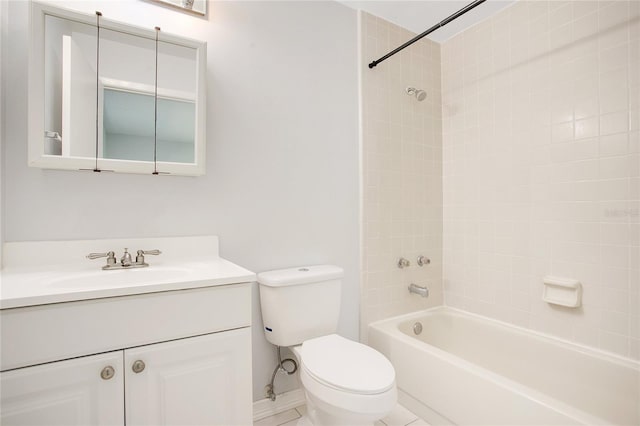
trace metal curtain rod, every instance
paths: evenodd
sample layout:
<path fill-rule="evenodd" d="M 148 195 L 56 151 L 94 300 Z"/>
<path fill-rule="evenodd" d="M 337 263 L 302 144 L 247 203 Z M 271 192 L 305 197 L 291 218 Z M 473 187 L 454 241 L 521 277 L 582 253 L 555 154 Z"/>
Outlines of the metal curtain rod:
<path fill-rule="evenodd" d="M 380 63 L 421 39 L 427 35 L 452 21 L 466 13 L 487 0 L 475 0 L 475 1 L 461 9 L 412 39 L 378 59 L 371 62 L 368 66 L 371 69 Z"/>

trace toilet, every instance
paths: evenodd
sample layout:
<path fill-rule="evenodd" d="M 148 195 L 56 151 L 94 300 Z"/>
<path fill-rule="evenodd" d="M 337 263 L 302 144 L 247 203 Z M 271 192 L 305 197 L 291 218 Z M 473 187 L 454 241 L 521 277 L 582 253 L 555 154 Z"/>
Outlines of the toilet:
<path fill-rule="evenodd" d="M 307 404 L 307 413 L 298 421 L 298 426 L 342 426 L 371 425 L 391 412 L 397 401 L 394 366 L 381 353 L 363 344 L 349 340 L 336 334 L 340 309 L 342 268 L 331 265 L 318 265 L 265 272 L 258 274 L 262 315 L 265 335 L 268 341 L 277 346 L 291 348 L 298 361 L 301 381 Z"/>

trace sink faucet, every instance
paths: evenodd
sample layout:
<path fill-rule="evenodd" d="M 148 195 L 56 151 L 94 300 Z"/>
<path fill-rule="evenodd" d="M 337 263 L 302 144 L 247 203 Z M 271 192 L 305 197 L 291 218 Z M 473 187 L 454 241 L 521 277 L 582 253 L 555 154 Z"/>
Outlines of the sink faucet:
<path fill-rule="evenodd" d="M 132 262 L 132 258 L 130 254 L 129 252 L 128 254 L 128 248 L 124 248 L 124 253 L 120 260 L 120 262 L 123 267 L 127 267 L 131 266 Z"/>
<path fill-rule="evenodd" d="M 147 267 L 150 265 L 145 262 L 144 255 L 157 255 L 161 254 L 161 250 L 138 250 L 135 262 L 132 261 L 131 255 L 128 251 L 128 248 L 124 248 L 124 252 L 118 264 L 116 260 L 115 253 L 111 251 L 104 253 L 91 253 L 85 257 L 89 259 L 96 259 L 106 257 L 107 259 L 107 264 L 101 268 L 104 270 L 123 269 Z"/>

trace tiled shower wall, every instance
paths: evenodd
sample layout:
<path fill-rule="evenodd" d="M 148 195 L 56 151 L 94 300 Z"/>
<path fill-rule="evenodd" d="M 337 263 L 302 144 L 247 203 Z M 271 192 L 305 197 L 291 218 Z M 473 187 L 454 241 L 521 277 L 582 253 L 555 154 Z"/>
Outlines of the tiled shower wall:
<path fill-rule="evenodd" d="M 424 39 L 373 69 L 366 68 L 368 64 L 414 36 L 409 31 L 363 12 L 361 16 L 362 61 L 362 119 L 363 187 L 362 256 L 361 339 L 366 341 L 366 327 L 372 321 L 436 305 L 442 304 L 442 170 L 440 48 L 438 44 Z M 409 294 L 407 288 L 410 283 L 429 286 L 429 299 Z M 427 91 L 427 99 L 419 102 L 404 91 L 409 85 Z M 429 257 L 433 263 L 423 267 L 417 266 L 416 259 L 420 254 Z M 411 267 L 400 270 L 397 266 L 397 259 L 402 256 L 411 261 Z"/>
<path fill-rule="evenodd" d="M 495 16 L 445 42 L 442 47 L 443 127 L 444 266 L 443 271 L 446 304 L 633 358 L 640 359 L 639 144 L 640 60 L 639 1 L 520 1 Z M 583 307 L 574 309 L 552 306 L 542 301 L 542 277 L 546 275 L 576 278 L 584 285 Z"/>

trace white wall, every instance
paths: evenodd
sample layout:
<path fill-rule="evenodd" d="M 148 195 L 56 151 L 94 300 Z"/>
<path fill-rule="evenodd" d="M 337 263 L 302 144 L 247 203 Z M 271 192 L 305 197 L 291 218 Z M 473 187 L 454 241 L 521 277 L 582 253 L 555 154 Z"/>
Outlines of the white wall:
<path fill-rule="evenodd" d="M 411 32 L 375 16 L 362 12 L 361 24 L 362 50 L 362 153 L 363 180 L 362 259 L 361 339 L 366 340 L 367 325 L 373 321 L 442 304 L 442 149 L 440 77 L 440 46 L 426 37 L 371 70 L 366 65 L 415 36 Z M 426 299 L 409 293 L 407 289 L 410 283 L 429 287 L 430 295 Z M 409 86 L 427 91 L 427 98 L 421 102 L 404 91 Z M 432 259 L 430 265 L 421 267 L 415 262 L 420 254 Z M 396 266 L 399 257 L 406 257 L 412 265 L 401 270 Z"/>
<path fill-rule="evenodd" d="M 447 304 L 640 360 L 640 160 L 639 156 L 640 88 L 640 3 L 636 1 L 519 1 L 495 16 L 447 41 L 442 48 L 443 89 L 444 249 L 445 300 Z M 555 275 L 578 279 L 584 286 L 583 306 L 578 309 L 563 308 L 542 302 L 542 276 Z"/>
<path fill-rule="evenodd" d="M 6 241 L 165 236 L 213 234 L 220 236 L 222 256 L 255 271 L 306 264 L 333 263 L 346 268 L 339 333 L 357 340 L 359 295 L 358 203 L 357 12 L 335 2 L 210 2 L 206 20 L 144 1 L 68 1 L 62 3 L 90 14 L 100 9 L 105 17 L 178 34 L 208 41 L 207 175 L 197 178 L 54 171 L 27 168 L 27 133 L 26 110 L 27 86 L 27 1 L 9 1 L 9 60 L 3 62 L 3 72 L 11 83 L 4 94 L 12 108 L 7 108 L 7 135 L 5 159 Z M 263 338 L 257 290 L 253 292 L 253 319 L 254 399 L 259 399 L 275 365 L 274 349 Z M 290 389 L 296 383 L 279 378 L 278 391 Z"/>
<path fill-rule="evenodd" d="M 0 67 L 0 269 L 2 266 L 2 248 L 4 240 L 5 207 L 4 196 L 5 193 L 4 188 L 5 181 L 3 164 L 5 145 L 5 106 L 6 99 L 4 95 L 5 93 L 5 74 L 3 67 Z M 3 1 L 0 5 L 0 63 L 6 63 L 5 50 L 5 45 L 7 37 L 6 33 L 7 29 L 7 3 Z"/>

